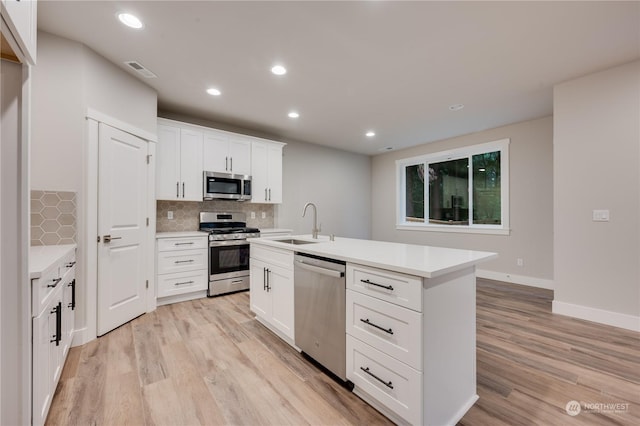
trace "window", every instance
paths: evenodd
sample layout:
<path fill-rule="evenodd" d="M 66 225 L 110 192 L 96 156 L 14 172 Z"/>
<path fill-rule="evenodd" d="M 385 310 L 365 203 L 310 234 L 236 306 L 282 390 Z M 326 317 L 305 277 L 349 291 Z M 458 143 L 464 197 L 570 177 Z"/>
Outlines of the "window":
<path fill-rule="evenodd" d="M 398 200 L 397 225 L 398 229 L 409 229 L 464 232 L 475 232 L 505 234 L 509 233 L 508 206 L 508 153 L 509 139 L 397 161 Z"/>

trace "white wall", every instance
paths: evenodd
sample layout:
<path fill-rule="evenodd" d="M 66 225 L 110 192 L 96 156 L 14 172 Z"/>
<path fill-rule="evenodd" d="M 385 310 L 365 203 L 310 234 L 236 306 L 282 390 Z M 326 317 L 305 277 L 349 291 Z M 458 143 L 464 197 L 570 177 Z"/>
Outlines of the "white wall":
<path fill-rule="evenodd" d="M 638 61 L 557 85 L 554 89 L 554 174 L 555 178 L 554 209 L 555 236 L 554 241 L 555 291 L 554 311 L 640 331 L 640 61 Z M 609 209 L 610 222 L 592 222 L 593 209 Z"/>
<path fill-rule="evenodd" d="M 302 217 L 303 206 L 308 202 L 313 202 L 318 208 L 318 223 L 322 224 L 321 234 L 366 239 L 371 238 L 371 162 L 370 157 L 306 143 L 289 142 L 284 151 L 283 174 L 283 203 L 277 207 L 276 222 L 277 227 L 293 229 L 295 234 L 310 234 L 313 226 L 312 209 L 308 208 L 305 218 Z"/>
<path fill-rule="evenodd" d="M 98 190 L 87 186 L 87 149 L 85 116 L 88 108 L 152 134 L 156 134 L 157 104 L 157 95 L 155 91 L 132 75 L 116 66 L 80 43 L 43 32 L 38 32 L 38 64 L 33 73 L 32 120 L 33 136 L 31 146 L 31 189 L 77 192 L 78 219 L 77 223 L 78 253 L 78 300 L 83 300 L 76 311 L 76 328 L 83 328 L 95 323 L 95 313 L 85 311 L 88 304 L 89 291 L 87 286 L 95 286 L 95 276 L 89 276 L 85 267 L 88 250 L 85 246 L 87 219 L 86 195 Z"/>
<path fill-rule="evenodd" d="M 376 156 L 372 161 L 372 239 L 457 248 L 490 251 L 499 253 L 498 259 L 480 265 L 481 274 L 491 278 L 548 288 L 553 287 L 553 194 L 552 141 L 553 121 L 552 116 L 540 119 L 518 123 Z M 498 140 L 510 137 L 510 235 L 493 235 L 397 230 L 396 225 L 396 177 L 395 160 Z M 524 266 L 520 267 L 515 263 L 518 258 L 524 259 Z"/>

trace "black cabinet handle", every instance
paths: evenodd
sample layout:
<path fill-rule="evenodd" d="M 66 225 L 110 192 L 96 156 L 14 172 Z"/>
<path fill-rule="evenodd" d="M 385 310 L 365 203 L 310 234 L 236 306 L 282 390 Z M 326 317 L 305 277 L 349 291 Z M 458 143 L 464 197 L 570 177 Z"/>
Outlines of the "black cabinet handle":
<path fill-rule="evenodd" d="M 76 281 L 74 278 L 68 286 L 70 286 L 72 290 L 72 294 L 71 292 L 72 299 L 71 302 L 69 306 L 72 310 L 75 310 L 76 302 Z"/>
<path fill-rule="evenodd" d="M 185 198 L 185 184 L 183 181 L 182 188 L 182 198 Z"/>
<path fill-rule="evenodd" d="M 190 281 L 182 282 L 180 282 L 174 283 L 174 286 L 178 286 L 183 285 L 192 284 L 195 282 L 191 280 Z"/>
<path fill-rule="evenodd" d="M 176 184 L 176 198 L 179 198 L 179 180 Z"/>
<path fill-rule="evenodd" d="M 187 263 L 191 263 L 195 261 L 192 259 L 189 260 L 175 261 L 173 262 L 176 264 Z"/>
<path fill-rule="evenodd" d="M 61 278 L 56 278 L 58 279 L 53 279 L 53 284 L 48 284 L 47 286 L 48 288 L 52 288 L 56 287 L 56 285 L 63 279 Z"/>
<path fill-rule="evenodd" d="M 65 265 L 67 269 L 68 268 L 69 268 L 73 267 L 76 263 L 76 261 L 71 261 L 73 262 L 70 262 Z"/>
<path fill-rule="evenodd" d="M 360 369 L 374 378 L 383 384 L 391 389 L 395 388 L 394 387 L 391 381 L 387 382 L 386 382 L 380 378 L 376 375 L 371 372 L 370 373 L 369 367 L 363 368 L 364 367 L 360 367 Z"/>
<path fill-rule="evenodd" d="M 269 291 L 271 290 L 270 281 L 270 276 L 271 272 L 270 269 L 267 268 L 266 270 L 267 272 L 267 291 Z"/>
<path fill-rule="evenodd" d="M 62 327 L 62 302 L 59 302 L 56 307 L 55 306 L 51 312 L 56 314 L 56 334 L 52 338 L 51 343 L 55 342 L 58 347 L 61 341 Z"/>
<path fill-rule="evenodd" d="M 375 283 L 367 279 L 368 280 L 361 280 L 363 279 L 359 280 L 364 283 L 387 289 L 391 291 L 395 290 L 394 289 L 391 285 L 388 286 L 384 285 Z"/>
<path fill-rule="evenodd" d="M 385 332 L 389 334 L 393 335 L 394 333 L 391 328 L 387 329 L 373 323 L 367 318 L 368 319 L 360 319 L 360 321 L 366 324 L 376 328 Z"/>
<path fill-rule="evenodd" d="M 267 269 L 265 268 L 263 268 L 263 290 L 267 291 Z"/>

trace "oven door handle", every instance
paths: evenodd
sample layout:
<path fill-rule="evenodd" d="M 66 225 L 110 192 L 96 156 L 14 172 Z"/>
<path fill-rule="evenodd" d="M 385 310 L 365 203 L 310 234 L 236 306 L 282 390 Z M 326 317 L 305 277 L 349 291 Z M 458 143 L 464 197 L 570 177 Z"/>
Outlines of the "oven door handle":
<path fill-rule="evenodd" d="M 230 240 L 214 241 L 210 241 L 209 243 L 209 247 L 217 247 L 243 245 L 249 245 L 249 244 L 246 239 L 241 239 L 243 240 Z"/>

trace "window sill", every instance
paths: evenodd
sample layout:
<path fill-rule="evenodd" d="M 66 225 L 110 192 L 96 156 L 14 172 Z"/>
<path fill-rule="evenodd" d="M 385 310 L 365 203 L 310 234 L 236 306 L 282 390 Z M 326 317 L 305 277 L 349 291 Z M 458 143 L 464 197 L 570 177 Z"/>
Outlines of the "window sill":
<path fill-rule="evenodd" d="M 422 224 L 405 223 L 407 224 L 396 224 L 396 229 L 399 230 L 418 231 L 435 232 L 477 234 L 502 235 L 510 235 L 510 229 L 506 228 L 488 227 L 475 226 L 474 227 L 451 225 Z"/>

